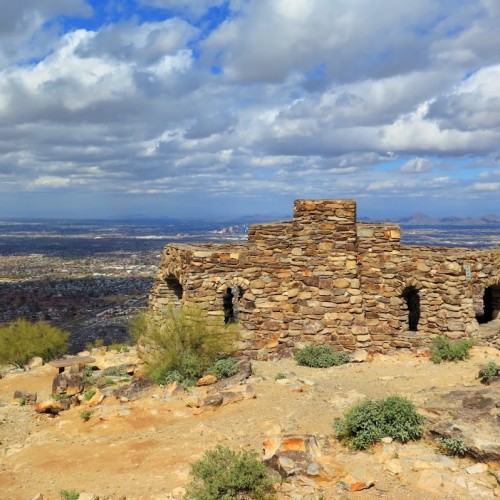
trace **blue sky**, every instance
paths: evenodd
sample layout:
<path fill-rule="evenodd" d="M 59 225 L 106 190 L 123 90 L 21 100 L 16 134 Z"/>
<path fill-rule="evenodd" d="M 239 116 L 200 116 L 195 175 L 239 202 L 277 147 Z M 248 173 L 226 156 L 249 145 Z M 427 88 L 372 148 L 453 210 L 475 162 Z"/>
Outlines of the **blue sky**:
<path fill-rule="evenodd" d="M 3 6 L 0 22 L 0 216 L 112 217 L 131 214 L 158 216 L 208 216 L 257 214 L 290 215 L 294 198 L 355 198 L 360 216 L 385 217 L 423 212 L 433 216 L 500 214 L 500 2 L 496 0 L 377 0 L 18 0 Z"/>

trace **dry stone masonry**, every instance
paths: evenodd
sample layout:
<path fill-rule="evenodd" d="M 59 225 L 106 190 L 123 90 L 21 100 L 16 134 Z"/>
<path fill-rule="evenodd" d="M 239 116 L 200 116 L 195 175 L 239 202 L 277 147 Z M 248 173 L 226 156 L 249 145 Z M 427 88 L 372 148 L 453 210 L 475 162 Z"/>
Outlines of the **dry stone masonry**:
<path fill-rule="evenodd" d="M 159 314 L 171 305 L 194 304 L 223 320 L 222 296 L 229 285 L 238 299 L 234 309 L 242 331 L 240 350 L 255 358 L 264 358 L 282 351 L 290 351 L 307 343 L 326 344 L 345 351 L 365 348 L 383 353 L 395 348 L 415 348 L 428 344 L 435 335 L 442 334 L 455 338 L 476 336 L 479 327 L 478 322 L 495 320 L 500 310 L 500 252 L 436 247 L 400 246 L 400 227 L 393 224 L 365 224 L 356 221 L 356 203 L 351 200 L 296 200 L 293 221 L 254 225 L 249 230 L 248 243 L 243 245 L 185 244 L 170 244 L 165 247 L 160 268 L 150 295 L 150 309 Z"/>

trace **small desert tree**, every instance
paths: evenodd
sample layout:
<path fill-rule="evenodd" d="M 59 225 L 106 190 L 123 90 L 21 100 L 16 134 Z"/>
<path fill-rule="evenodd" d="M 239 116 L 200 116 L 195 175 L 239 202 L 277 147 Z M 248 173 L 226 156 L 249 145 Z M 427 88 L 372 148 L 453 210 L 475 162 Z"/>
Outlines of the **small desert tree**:
<path fill-rule="evenodd" d="M 31 323 L 23 319 L 19 319 L 7 325 L 0 326 L 0 364 L 9 364 L 20 367 L 26 365 L 30 359 L 36 356 L 40 356 L 46 361 L 59 357 L 67 351 L 67 345 L 68 333 L 58 328 L 43 322 Z"/>
<path fill-rule="evenodd" d="M 174 380 L 190 383 L 194 381 L 208 371 L 211 364 L 220 357 L 232 351 L 234 342 L 237 337 L 237 325 L 223 325 L 218 318 L 210 317 L 197 307 L 191 306 L 187 306 L 180 308 L 170 308 L 160 316 L 156 316 L 149 312 L 140 313 L 131 323 L 131 334 L 135 341 L 140 345 L 150 378 L 157 383 L 164 383 Z"/>

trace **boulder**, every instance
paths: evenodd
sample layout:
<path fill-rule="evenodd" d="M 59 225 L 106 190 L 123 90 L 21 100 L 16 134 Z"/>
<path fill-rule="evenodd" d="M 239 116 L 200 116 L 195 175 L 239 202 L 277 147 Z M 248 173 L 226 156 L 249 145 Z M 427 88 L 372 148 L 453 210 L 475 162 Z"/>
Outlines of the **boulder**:
<path fill-rule="evenodd" d="M 303 435 L 292 435 L 278 436 L 266 439 L 263 444 L 264 450 L 264 463 L 271 468 L 280 474 L 282 478 L 300 474 L 311 477 L 317 477 L 326 478 L 326 474 L 321 464 L 317 459 L 322 455 L 320 446 L 315 436 L 307 434 Z"/>
<path fill-rule="evenodd" d="M 28 369 L 31 370 L 36 368 L 41 367 L 44 365 L 44 362 L 42 358 L 40 357 L 35 357 L 31 359 L 27 366 L 28 366 Z"/>
<path fill-rule="evenodd" d="M 18 401 L 20 405 L 21 404 L 32 404 L 36 403 L 37 397 L 37 393 L 29 393 L 18 390 L 16 390 L 13 395 L 13 399 Z"/>
<path fill-rule="evenodd" d="M 88 401 L 88 406 L 90 407 L 94 407 L 98 405 L 104 400 L 105 396 L 100 390 L 97 390 L 93 397 Z"/>
<path fill-rule="evenodd" d="M 60 411 L 65 410 L 69 408 L 69 401 L 67 405 L 65 401 L 46 400 L 35 405 L 34 409 L 38 413 L 46 413 L 55 415 L 59 413 Z"/>
<path fill-rule="evenodd" d="M 139 379 L 133 381 L 129 384 L 121 387 L 113 391 L 113 394 L 117 399 L 126 398 L 127 401 L 133 401 L 141 398 L 147 390 L 149 390 L 154 384 L 153 382 L 147 379 Z"/>
<path fill-rule="evenodd" d="M 220 394 L 214 394 L 216 395 L 211 395 L 205 398 L 200 406 L 205 407 L 213 407 L 222 406 L 224 397 Z"/>
<path fill-rule="evenodd" d="M 480 462 L 500 461 L 500 441 L 498 437 L 498 413 L 497 403 L 500 397 L 500 390 L 496 387 L 491 386 L 479 390 L 473 387 L 449 392 L 443 391 L 437 391 L 432 397 L 436 399 L 431 408 L 427 408 L 428 417 L 430 421 L 428 425 L 428 433 L 435 438 L 452 438 L 462 440 L 467 448 L 467 454 Z"/>
<path fill-rule="evenodd" d="M 73 396 L 82 392 L 84 388 L 83 376 L 79 373 L 68 373 L 65 372 L 61 373 L 53 379 L 52 388 L 52 394 L 64 394 L 68 396 Z"/>
<path fill-rule="evenodd" d="M 361 363 L 366 361 L 368 357 L 368 352 L 364 349 L 359 349 L 357 350 L 351 354 L 350 361 L 354 363 Z M 359 338 L 358 336 L 358 340 L 360 340 Z"/>
<path fill-rule="evenodd" d="M 210 375 L 206 375 L 198 380 L 196 384 L 198 386 L 203 386 L 212 385 L 216 383 L 218 379 L 215 375 L 209 374 Z"/>

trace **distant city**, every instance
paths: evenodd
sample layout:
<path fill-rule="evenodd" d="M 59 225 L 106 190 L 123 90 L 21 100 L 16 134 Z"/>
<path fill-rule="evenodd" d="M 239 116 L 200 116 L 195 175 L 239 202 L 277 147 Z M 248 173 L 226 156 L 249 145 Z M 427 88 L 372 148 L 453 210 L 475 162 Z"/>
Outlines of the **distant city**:
<path fill-rule="evenodd" d="M 168 243 L 177 242 L 193 243 L 200 242 L 245 242 L 250 224 L 280 219 L 256 216 L 227 221 L 217 220 L 88 220 L 12 219 L 0 221 L 0 325 L 21 316 L 33 321 L 44 320 L 70 331 L 70 352 L 78 352 L 97 340 L 107 343 L 127 341 L 129 319 L 146 306 L 148 295 L 160 262 L 162 248 Z M 402 227 L 402 244 L 413 245 L 482 248 L 500 247 L 500 217 L 489 216 L 479 219 L 431 219 L 420 214 L 403 220 L 393 221 Z"/>

